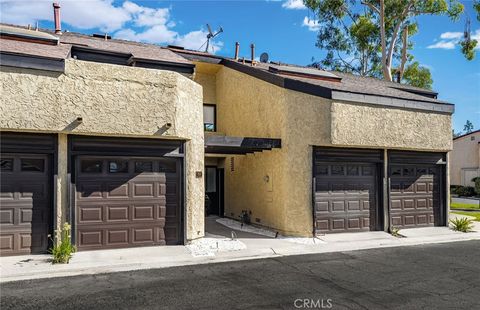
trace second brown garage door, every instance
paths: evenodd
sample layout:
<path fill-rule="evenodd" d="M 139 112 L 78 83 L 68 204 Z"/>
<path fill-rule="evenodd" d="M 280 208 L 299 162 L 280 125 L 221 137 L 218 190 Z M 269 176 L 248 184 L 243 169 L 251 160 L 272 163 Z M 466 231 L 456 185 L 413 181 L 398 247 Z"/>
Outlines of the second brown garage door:
<path fill-rule="evenodd" d="M 180 189 L 180 162 L 172 158 L 128 157 L 100 157 L 78 156 L 76 162 L 76 242 L 79 249 L 98 249 L 154 245 L 177 244 L 181 243 Z"/>

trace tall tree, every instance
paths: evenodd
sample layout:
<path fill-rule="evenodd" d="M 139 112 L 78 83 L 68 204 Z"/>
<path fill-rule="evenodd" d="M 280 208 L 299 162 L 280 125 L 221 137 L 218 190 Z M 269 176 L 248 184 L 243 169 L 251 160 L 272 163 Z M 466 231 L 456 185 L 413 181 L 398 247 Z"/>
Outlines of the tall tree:
<path fill-rule="evenodd" d="M 469 121 L 471 120 L 467 120 L 464 126 L 464 130 L 467 134 L 472 132 L 474 128 L 473 124 Z"/>
<path fill-rule="evenodd" d="M 356 0 L 304 0 L 304 4 L 315 13 L 320 27 L 318 37 L 317 46 L 327 51 L 327 56 L 320 63 L 328 68 L 372 76 L 382 76 L 390 82 L 396 74 L 398 81 L 409 82 L 403 75 L 408 68 L 407 63 L 412 62 L 414 57 L 407 52 L 414 47 L 408 38 L 416 32 L 418 27 L 415 17 L 422 15 L 447 15 L 453 20 L 457 20 L 463 11 L 463 6 L 459 0 L 363 0 L 360 5 Z M 422 73 L 429 69 L 423 68 Z"/>

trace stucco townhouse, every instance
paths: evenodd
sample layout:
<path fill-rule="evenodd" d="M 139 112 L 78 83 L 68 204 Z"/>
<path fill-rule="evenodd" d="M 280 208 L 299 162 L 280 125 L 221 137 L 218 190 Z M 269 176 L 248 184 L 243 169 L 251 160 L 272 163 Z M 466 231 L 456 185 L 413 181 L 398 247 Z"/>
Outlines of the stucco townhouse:
<path fill-rule="evenodd" d="M 303 236 L 339 232 L 355 232 L 447 224 L 448 212 L 448 151 L 452 148 L 451 129 L 452 105 L 438 100 L 435 92 L 369 78 L 271 62 L 259 62 L 239 57 L 238 52 L 230 58 L 192 51 L 174 46 L 165 47 L 113 39 L 106 35 L 86 35 L 61 31 L 58 22 L 56 31 L 40 31 L 9 25 L 0 25 L 1 103 L 0 107 L 1 151 L 1 254 L 8 255 L 45 252 L 48 247 L 48 235 L 66 221 L 72 224 L 72 241 L 81 250 L 179 244 L 204 236 L 204 216 L 209 213 L 232 218 L 249 217 L 252 223 L 267 227 L 286 235 Z"/>
<path fill-rule="evenodd" d="M 472 132 L 461 135 L 453 139 L 453 149 L 451 153 L 451 166 L 450 164 L 451 185 L 468 186 L 475 186 L 475 183 L 471 180 L 480 176 L 480 129 Z"/>

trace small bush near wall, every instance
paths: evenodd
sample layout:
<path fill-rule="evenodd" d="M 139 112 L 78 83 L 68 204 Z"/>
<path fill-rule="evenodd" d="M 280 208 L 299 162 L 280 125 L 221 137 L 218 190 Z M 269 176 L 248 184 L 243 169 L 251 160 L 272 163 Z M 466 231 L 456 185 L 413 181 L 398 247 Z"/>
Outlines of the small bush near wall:
<path fill-rule="evenodd" d="M 456 194 L 460 196 L 468 197 L 476 195 L 475 194 L 475 188 L 468 186 L 460 186 L 455 189 L 454 194 Z"/>
<path fill-rule="evenodd" d="M 475 177 L 477 178 L 473 178 L 472 181 L 473 182 L 475 183 L 475 193 L 480 196 L 480 177 Z"/>
<path fill-rule="evenodd" d="M 53 245 L 50 249 L 50 253 L 53 255 L 52 262 L 53 264 L 60 263 L 69 263 L 73 253 L 76 252 L 76 247 L 71 244 L 71 226 L 66 222 L 61 229 L 55 231 L 55 235 L 53 239 L 52 238 Z"/>
<path fill-rule="evenodd" d="M 455 194 L 456 196 L 456 192 L 459 187 L 462 187 L 458 185 L 450 185 L 450 192 L 451 194 Z"/>

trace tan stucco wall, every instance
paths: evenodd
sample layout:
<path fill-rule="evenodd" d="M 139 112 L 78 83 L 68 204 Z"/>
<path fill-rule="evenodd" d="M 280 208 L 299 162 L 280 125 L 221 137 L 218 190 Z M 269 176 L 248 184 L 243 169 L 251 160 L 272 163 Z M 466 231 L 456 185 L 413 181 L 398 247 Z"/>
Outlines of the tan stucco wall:
<path fill-rule="evenodd" d="M 216 99 L 216 76 L 213 74 L 209 74 L 198 72 L 196 72 L 194 79 L 195 81 L 201 85 L 202 85 L 203 93 L 203 99 L 204 103 L 213 104 L 215 104 L 217 100 Z"/>
<path fill-rule="evenodd" d="M 186 178 L 187 240 L 203 236 L 204 188 L 203 178 L 195 178 L 195 171 L 203 171 L 204 149 L 202 120 L 203 116 L 202 106 L 203 98 L 201 86 L 186 77 L 174 72 L 87 62 L 68 59 L 64 74 L 35 70 L 1 67 L 0 78 L 2 99 L 0 107 L 0 129 L 18 131 L 70 133 L 91 135 L 144 137 L 157 138 L 173 138 L 186 140 Z M 78 117 L 83 117 L 83 123 L 77 124 L 73 121 Z M 165 123 L 171 123 L 172 127 L 166 131 Z M 59 194 L 63 189 L 56 189 Z"/>
<path fill-rule="evenodd" d="M 451 116 L 443 114 L 339 102 L 281 88 L 234 70 L 223 67 L 216 73 L 217 119 L 218 131 L 225 135 L 234 136 L 272 138 L 282 138 L 282 149 L 242 156 L 235 156 L 234 171 L 230 171 L 230 158 L 226 159 L 225 182 L 225 209 L 226 215 L 237 219 L 242 210 L 251 210 L 253 223 L 257 217 L 261 219 L 260 224 L 271 227 L 285 234 L 307 236 L 311 235 L 313 230 L 312 193 L 312 154 L 313 146 L 351 147 L 436 151 L 446 151 L 451 149 Z M 211 86 L 198 81 L 205 87 Z M 268 178 L 272 183 L 265 182 Z"/>
<path fill-rule="evenodd" d="M 370 106 L 359 104 L 333 102 L 331 110 L 332 118 L 332 144 L 339 145 L 349 145 L 363 147 L 381 147 L 404 149 L 432 151 L 448 151 L 452 149 L 451 134 L 451 115 L 445 114 L 381 107 Z"/>
<path fill-rule="evenodd" d="M 451 185 L 473 185 L 472 183 L 466 184 L 462 184 L 463 179 L 462 170 L 466 168 L 479 169 L 480 167 L 480 132 L 477 132 L 470 135 L 453 140 L 453 149 L 450 154 L 450 167 Z M 473 135 L 474 140 L 470 140 Z"/>
<path fill-rule="evenodd" d="M 285 148 L 242 156 L 234 156 L 234 171 L 231 171 L 231 159 L 227 158 L 225 165 L 225 215 L 238 219 L 242 210 L 252 210 L 251 218 L 253 222 L 283 231 L 286 220 L 286 203 L 284 199 L 286 190 L 285 185 L 286 169 Z M 282 138 L 285 127 L 285 114 L 284 89 L 283 89 L 225 67 L 220 69 L 216 75 L 217 111 L 217 121 L 218 131 L 230 136 L 273 138 Z"/>

